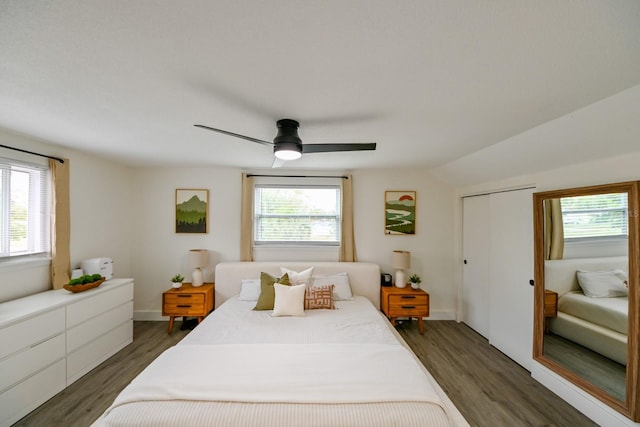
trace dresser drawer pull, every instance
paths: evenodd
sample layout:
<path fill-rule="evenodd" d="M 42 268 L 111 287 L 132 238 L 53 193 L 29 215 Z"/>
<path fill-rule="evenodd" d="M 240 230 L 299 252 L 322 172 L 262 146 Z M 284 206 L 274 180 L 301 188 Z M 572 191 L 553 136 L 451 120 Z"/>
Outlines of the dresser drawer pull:
<path fill-rule="evenodd" d="M 177 297 L 182 298 L 191 298 L 192 295 L 188 294 L 177 294 Z"/>
<path fill-rule="evenodd" d="M 177 307 L 182 308 L 190 308 L 191 306 L 192 305 L 188 305 L 182 304 L 183 305 L 178 304 L 180 305 L 177 305 Z"/>
<path fill-rule="evenodd" d="M 402 308 L 405 309 L 415 309 L 416 307 L 417 306 L 413 306 L 403 305 Z"/>
<path fill-rule="evenodd" d="M 408 295 L 404 295 L 400 297 L 403 299 L 414 299 L 417 297 Z"/>

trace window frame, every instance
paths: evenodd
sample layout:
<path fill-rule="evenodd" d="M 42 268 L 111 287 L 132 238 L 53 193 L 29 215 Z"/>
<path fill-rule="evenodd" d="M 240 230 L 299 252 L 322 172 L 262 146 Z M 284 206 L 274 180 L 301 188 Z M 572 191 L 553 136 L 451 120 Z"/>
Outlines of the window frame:
<path fill-rule="evenodd" d="M 253 194 L 253 201 L 252 224 L 253 229 L 252 244 L 254 248 L 290 248 L 295 247 L 318 248 L 338 248 L 341 244 L 342 208 L 342 187 L 341 183 L 337 178 L 334 182 L 326 183 L 313 182 L 307 183 L 291 182 L 291 179 L 281 178 L 277 180 L 261 180 L 254 183 Z M 264 216 L 259 214 L 259 203 L 258 188 L 303 189 L 336 189 L 336 199 L 337 211 L 335 215 L 319 214 L 311 216 L 318 218 L 324 218 L 335 219 L 337 230 L 336 241 L 298 240 L 257 240 L 260 218 Z M 269 215 L 265 217 L 279 217 L 283 218 L 292 217 L 299 217 L 302 215 Z"/>
<path fill-rule="evenodd" d="M 27 249 L 23 251 L 11 251 L 10 234 L 11 226 L 8 220 L 0 222 L 0 227 L 7 227 L 4 230 L 0 229 L 0 264 L 3 268 L 11 266 L 18 266 L 51 259 L 51 226 L 50 221 L 52 190 L 50 170 L 47 162 L 37 163 L 4 156 L 0 158 L 0 168 L 2 172 L 0 179 L 0 217 L 9 218 L 11 195 L 11 184 L 10 171 L 18 171 L 28 173 L 31 180 L 40 173 L 38 180 L 29 182 L 28 194 L 29 206 L 29 214 L 27 220 Z"/>

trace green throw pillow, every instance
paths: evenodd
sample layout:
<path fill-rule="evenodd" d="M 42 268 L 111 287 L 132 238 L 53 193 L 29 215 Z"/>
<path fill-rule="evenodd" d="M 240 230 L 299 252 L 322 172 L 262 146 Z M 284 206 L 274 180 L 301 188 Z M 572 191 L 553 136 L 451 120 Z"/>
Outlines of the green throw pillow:
<path fill-rule="evenodd" d="M 265 272 L 261 272 L 261 292 L 254 310 L 273 310 L 275 298 L 274 283 L 278 283 L 284 285 L 290 285 L 289 281 L 288 274 L 284 274 L 281 278 L 277 278 Z"/>

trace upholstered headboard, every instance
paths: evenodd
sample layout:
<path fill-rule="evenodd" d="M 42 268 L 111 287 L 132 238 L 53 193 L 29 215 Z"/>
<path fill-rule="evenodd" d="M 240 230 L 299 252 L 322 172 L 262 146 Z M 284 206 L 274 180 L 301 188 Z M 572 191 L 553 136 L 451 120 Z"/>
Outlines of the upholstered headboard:
<path fill-rule="evenodd" d="M 239 293 L 242 279 L 259 278 L 262 271 L 275 276 L 281 276 L 280 267 L 284 267 L 292 270 L 301 271 L 314 266 L 314 274 L 326 274 L 347 273 L 348 275 L 353 294 L 363 296 L 369 299 L 376 308 L 380 308 L 380 270 L 377 264 L 366 262 L 271 262 L 225 262 L 217 264 L 215 271 L 215 306 L 217 307 L 229 298 Z"/>
<path fill-rule="evenodd" d="M 556 291 L 560 296 L 570 291 L 580 289 L 578 283 L 576 275 L 577 270 L 597 271 L 600 270 L 619 269 L 628 272 L 628 260 L 626 256 L 624 257 L 577 258 L 573 259 L 551 260 L 545 261 L 545 289 Z"/>

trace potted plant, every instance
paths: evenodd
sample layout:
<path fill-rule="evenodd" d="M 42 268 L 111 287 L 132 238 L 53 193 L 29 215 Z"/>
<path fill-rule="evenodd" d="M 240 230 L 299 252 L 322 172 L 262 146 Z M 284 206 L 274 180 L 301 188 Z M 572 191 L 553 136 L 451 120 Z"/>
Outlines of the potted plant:
<path fill-rule="evenodd" d="M 411 283 L 411 287 L 414 289 L 418 289 L 420 288 L 421 278 L 416 274 L 414 274 L 409 277 L 409 282 Z"/>
<path fill-rule="evenodd" d="M 172 284 L 173 288 L 181 288 L 184 277 L 180 274 L 175 274 L 171 279 Z"/>

